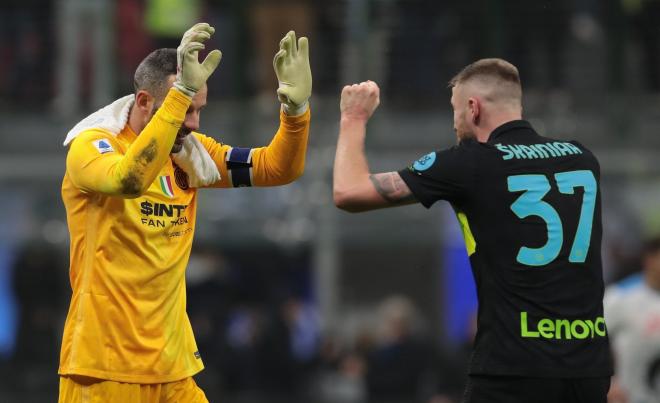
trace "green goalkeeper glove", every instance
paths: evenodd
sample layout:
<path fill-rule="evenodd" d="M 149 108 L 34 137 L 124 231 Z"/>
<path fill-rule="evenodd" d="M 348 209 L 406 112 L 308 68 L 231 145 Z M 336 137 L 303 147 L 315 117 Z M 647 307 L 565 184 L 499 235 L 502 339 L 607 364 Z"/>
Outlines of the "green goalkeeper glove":
<path fill-rule="evenodd" d="M 312 86 L 312 79 L 309 58 L 308 38 L 302 37 L 296 42 L 296 36 L 294 31 L 289 31 L 280 42 L 280 49 L 276 54 L 273 61 L 274 70 L 278 79 L 279 85 L 277 92 L 279 100 L 284 106 L 286 113 L 293 116 L 301 114 L 306 111 L 309 97 L 311 96 Z"/>
<path fill-rule="evenodd" d="M 177 75 L 174 83 L 174 87 L 184 94 L 192 98 L 206 82 L 209 77 L 218 66 L 222 57 L 222 53 L 217 49 L 210 52 L 200 65 L 198 58 L 198 52 L 205 48 L 203 42 L 209 39 L 215 31 L 213 27 L 206 23 L 198 23 L 184 33 L 183 37 L 177 51 Z"/>

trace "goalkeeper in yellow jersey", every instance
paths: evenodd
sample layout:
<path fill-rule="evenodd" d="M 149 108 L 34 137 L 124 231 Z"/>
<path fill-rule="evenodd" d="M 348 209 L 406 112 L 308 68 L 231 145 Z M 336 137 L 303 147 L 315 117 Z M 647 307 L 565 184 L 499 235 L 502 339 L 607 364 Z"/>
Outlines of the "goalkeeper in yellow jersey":
<path fill-rule="evenodd" d="M 230 147 L 198 133 L 200 113 L 206 103 L 207 93 L 206 81 L 219 64 L 222 53 L 214 49 L 201 64 L 197 55 L 215 29 L 201 22 L 185 33 L 178 49 L 157 49 L 142 61 L 135 73 L 135 94 L 120 99 L 84 119 L 69 132 L 65 142 L 69 147 L 62 190 L 70 234 L 70 277 L 72 296 L 63 334 L 59 371 L 60 379 L 59 402 L 208 402 L 191 377 L 204 368 L 186 312 L 185 269 L 189 258 L 195 226 L 198 189 L 206 187 L 272 186 L 288 184 L 303 173 L 310 119 L 308 102 L 312 87 L 307 38 L 296 39 L 294 31 L 283 37 L 273 63 L 280 84 L 277 93 L 282 104 L 279 129 L 268 146 L 257 148 Z"/>

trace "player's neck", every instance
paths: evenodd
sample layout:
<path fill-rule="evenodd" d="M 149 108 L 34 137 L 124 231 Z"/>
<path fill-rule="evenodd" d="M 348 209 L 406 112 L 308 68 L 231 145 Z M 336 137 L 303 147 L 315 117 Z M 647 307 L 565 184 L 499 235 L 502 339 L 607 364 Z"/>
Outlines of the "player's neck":
<path fill-rule="evenodd" d="M 515 113 L 507 113 L 499 114 L 495 116 L 491 116 L 487 123 L 480 126 L 476 132 L 477 140 L 480 142 L 484 143 L 488 141 L 490 137 L 491 133 L 499 127 L 509 122 L 522 119 L 521 113 Z"/>
<path fill-rule="evenodd" d="M 137 135 L 139 135 L 146 125 L 144 123 L 144 118 L 141 114 L 140 110 L 133 105 L 130 111 L 128 120 L 128 124 L 132 131 Z"/>

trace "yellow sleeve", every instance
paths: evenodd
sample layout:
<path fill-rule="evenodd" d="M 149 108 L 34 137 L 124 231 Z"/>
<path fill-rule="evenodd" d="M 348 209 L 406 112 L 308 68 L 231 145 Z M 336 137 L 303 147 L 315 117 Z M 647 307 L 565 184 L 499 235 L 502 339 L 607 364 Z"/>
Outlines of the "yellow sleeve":
<path fill-rule="evenodd" d="M 67 158 L 67 172 L 73 184 L 85 192 L 92 192 L 129 198 L 141 195 L 151 184 L 168 159 L 178 131 L 184 119 L 191 100 L 176 90 L 171 89 L 162 105 L 144 129 L 123 155 L 114 137 L 100 130 L 89 130 L 81 134 L 72 142 Z M 100 148 L 98 141 L 106 141 L 104 145 L 109 144 L 110 148 Z"/>
<path fill-rule="evenodd" d="M 301 116 L 289 116 L 281 111 L 279 129 L 268 146 L 257 148 L 248 148 L 234 147 L 220 143 L 209 137 L 197 134 L 198 138 L 207 150 L 216 164 L 222 179 L 210 187 L 276 186 L 287 184 L 301 176 L 304 170 L 305 160 L 311 116 L 309 109 Z"/>

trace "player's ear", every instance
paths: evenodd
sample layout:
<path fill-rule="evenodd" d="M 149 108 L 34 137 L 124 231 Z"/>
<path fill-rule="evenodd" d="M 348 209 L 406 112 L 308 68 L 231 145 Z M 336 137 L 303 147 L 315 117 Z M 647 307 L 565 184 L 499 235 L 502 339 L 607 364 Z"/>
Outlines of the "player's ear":
<path fill-rule="evenodd" d="M 155 98 L 147 91 L 143 90 L 139 90 L 136 94 L 135 99 L 135 107 L 139 109 L 145 116 L 151 116 L 152 112 L 155 102 Z"/>
<path fill-rule="evenodd" d="M 478 99 L 472 97 L 468 99 L 468 107 L 469 109 L 471 122 L 476 125 L 480 124 L 479 123 L 480 115 L 480 103 Z"/>

